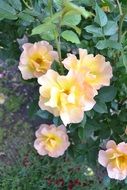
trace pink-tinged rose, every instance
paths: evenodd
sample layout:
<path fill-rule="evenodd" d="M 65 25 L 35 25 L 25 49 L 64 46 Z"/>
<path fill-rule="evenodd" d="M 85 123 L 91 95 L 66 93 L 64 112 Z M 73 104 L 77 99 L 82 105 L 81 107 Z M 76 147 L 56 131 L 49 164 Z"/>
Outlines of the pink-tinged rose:
<path fill-rule="evenodd" d="M 99 54 L 94 57 L 93 54 L 88 54 L 86 49 L 79 49 L 79 60 L 75 55 L 71 54 L 68 54 L 68 57 L 61 62 L 64 64 L 65 68 L 69 70 L 69 73 L 73 74 L 77 73 L 77 77 L 79 77 L 81 81 L 82 80 L 83 80 L 90 85 L 96 89 L 98 89 L 102 87 L 103 86 L 109 86 L 110 84 L 110 80 L 112 77 L 112 68 L 110 64 L 110 62 L 106 62 L 105 59 L 105 57 Z"/>
<path fill-rule="evenodd" d="M 41 86 L 39 92 L 40 92 L 40 96 L 39 105 L 42 110 L 46 110 L 52 113 L 56 116 L 60 116 L 65 126 L 70 123 L 78 123 L 82 120 L 84 115 L 84 111 L 87 111 L 92 109 L 95 104 L 94 96 L 97 94 L 97 91 L 91 87 L 91 86 L 86 83 L 79 82 L 75 76 L 71 75 L 62 76 L 60 75 L 56 72 L 52 70 L 48 70 L 46 74 L 38 78 L 38 82 Z"/>
<path fill-rule="evenodd" d="M 53 47 L 47 42 L 45 41 L 41 41 L 33 44 L 31 43 L 27 43 L 23 45 L 23 51 L 20 57 L 20 62 L 18 67 L 22 74 L 23 79 L 28 80 L 26 79 L 37 78 L 43 74 L 45 74 L 47 71 L 51 66 L 51 65 L 56 58 L 56 60 L 58 59 L 58 55 L 56 51 L 53 51 Z"/>
<path fill-rule="evenodd" d="M 38 153 L 38 154 L 43 155 L 41 156 L 47 155 L 51 157 L 58 157 L 64 154 L 65 150 L 69 147 L 70 143 L 68 139 L 68 137 L 65 126 L 63 125 L 57 127 L 54 125 L 52 125 L 42 124 L 38 130 L 37 130 L 35 135 L 36 135 L 37 138 L 34 143 L 34 146 Z"/>
<path fill-rule="evenodd" d="M 101 150 L 99 151 L 98 162 L 103 166 L 107 168 L 108 176 L 111 178 L 119 180 L 124 180 L 127 176 L 127 143 L 123 142 L 122 142 L 117 145 L 116 144 L 113 140 L 109 140 L 106 146 L 107 150 Z"/>

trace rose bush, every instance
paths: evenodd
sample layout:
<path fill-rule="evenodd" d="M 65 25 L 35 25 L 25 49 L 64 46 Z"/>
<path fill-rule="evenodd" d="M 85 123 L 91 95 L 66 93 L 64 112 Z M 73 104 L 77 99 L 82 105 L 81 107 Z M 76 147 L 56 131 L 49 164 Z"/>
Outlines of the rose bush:
<path fill-rule="evenodd" d="M 107 168 L 107 175 L 111 178 L 119 180 L 124 180 L 127 176 L 127 149 L 126 141 L 127 113 L 127 34 L 126 28 L 127 22 L 127 3 L 123 0 L 113 0 L 87 1 L 53 0 L 32 2 L 18 0 L 18 6 L 11 0 L 3 1 L 0 9 L 1 11 L 0 18 L 4 23 L 4 20 L 13 23 L 15 20 L 17 24 L 13 30 L 17 31 L 16 36 L 12 36 L 12 39 L 23 38 L 19 44 L 20 39 L 17 40 L 16 45 L 20 45 L 21 52 L 16 55 L 19 62 L 17 65 L 25 82 L 31 82 L 38 86 L 38 90 L 34 91 L 35 97 L 33 103 L 32 116 L 39 116 L 42 120 L 40 128 L 36 132 L 36 139 L 34 143 L 35 148 L 41 157 L 47 155 L 51 157 L 58 157 L 62 155 L 66 158 L 84 162 L 96 172 L 96 169 L 103 170 L 99 164 Z M 5 52 L 2 48 L 0 55 L 4 57 Z M 9 12 L 1 8 L 5 6 Z M 2 47 L 7 46 L 4 41 Z M 26 37 L 26 41 L 22 40 Z M 37 101 L 39 106 L 37 108 Z"/>

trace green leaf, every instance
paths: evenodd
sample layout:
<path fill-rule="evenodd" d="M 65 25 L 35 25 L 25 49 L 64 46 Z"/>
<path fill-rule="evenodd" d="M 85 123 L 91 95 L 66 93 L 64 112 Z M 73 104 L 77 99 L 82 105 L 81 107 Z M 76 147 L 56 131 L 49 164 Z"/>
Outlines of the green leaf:
<path fill-rule="evenodd" d="M 66 26 L 72 28 L 80 35 L 81 33 L 81 29 L 75 25 L 78 25 L 80 23 L 81 19 L 81 15 L 80 14 L 75 12 L 76 11 L 70 11 L 66 13 L 63 17 L 61 24 L 61 26 Z"/>
<path fill-rule="evenodd" d="M 102 126 L 96 122 L 96 121 L 92 119 L 88 119 L 87 123 L 86 123 L 85 127 L 84 131 L 85 129 L 85 139 L 87 139 L 92 135 L 93 135 L 95 131 L 100 130 Z"/>
<path fill-rule="evenodd" d="M 65 25 L 69 25 L 67 26 L 71 25 L 75 26 L 79 24 L 81 20 L 81 15 L 80 14 L 75 12 L 76 11 L 70 11 L 68 12 L 63 16 L 62 23 L 60 24 Z"/>
<path fill-rule="evenodd" d="M 96 44 L 96 48 L 100 50 L 102 50 L 108 48 L 118 49 L 118 50 L 122 49 L 122 45 L 119 43 L 115 41 L 111 40 L 102 40 L 98 41 L 98 43 Z"/>
<path fill-rule="evenodd" d="M 117 23 L 113 21 L 108 21 L 107 23 L 103 28 L 104 33 L 106 36 L 110 36 L 116 33 L 118 29 Z"/>
<path fill-rule="evenodd" d="M 89 33 L 91 33 L 95 36 L 93 37 L 102 37 L 103 36 L 102 29 L 101 28 L 94 25 L 90 25 L 86 27 L 85 26 L 85 30 Z"/>
<path fill-rule="evenodd" d="M 64 5 L 66 9 L 76 11 L 76 13 L 80 13 L 83 17 L 87 18 L 92 16 L 92 13 L 86 10 L 84 7 L 78 6 L 68 1 L 65 1 Z"/>
<path fill-rule="evenodd" d="M 63 12 L 64 11 L 58 11 L 60 12 L 56 12 L 56 13 L 51 16 L 53 17 L 46 17 L 43 21 L 44 23 L 49 25 L 50 24 L 55 24 L 59 23 L 60 20 L 62 16 Z"/>
<path fill-rule="evenodd" d="M 98 149 L 100 141 L 100 139 L 97 139 L 96 141 L 91 138 L 89 138 L 87 142 L 88 142 L 87 145 L 87 159 L 90 166 L 95 167 L 96 165 L 96 163 L 98 155 Z"/>
<path fill-rule="evenodd" d="M 94 15 L 90 12 L 88 10 L 87 12 L 85 8 L 80 6 L 79 8 L 78 6 L 78 10 L 81 15 L 85 18 L 87 18 L 92 16 Z"/>
<path fill-rule="evenodd" d="M 70 30 L 65 30 L 67 31 L 62 32 L 61 36 L 67 41 L 69 41 L 73 43 L 80 44 L 80 41 L 77 35 L 77 34 Z"/>
<path fill-rule="evenodd" d="M 98 6 L 98 5 L 97 3 L 95 9 L 96 15 L 94 21 L 102 27 L 105 26 L 108 20 L 106 15 L 104 11 Z"/>
<path fill-rule="evenodd" d="M 74 158 L 75 153 L 75 149 L 74 145 L 73 145 L 69 146 L 69 147 L 67 151 L 70 157 L 73 158 Z"/>
<path fill-rule="evenodd" d="M 28 14 L 22 12 L 20 13 L 19 13 L 18 17 L 23 20 L 27 22 L 31 22 L 29 23 L 34 22 L 34 17 Z"/>
<path fill-rule="evenodd" d="M 78 127 L 80 127 L 84 128 L 86 123 L 86 114 L 84 114 L 84 117 L 82 121 L 78 124 L 77 123 Z"/>
<path fill-rule="evenodd" d="M 79 127 L 78 130 L 78 135 L 81 140 L 84 139 L 84 128 Z"/>
<path fill-rule="evenodd" d="M 72 133 L 76 131 L 78 127 L 78 124 L 75 124 L 73 123 L 69 125 L 69 131 Z"/>
<path fill-rule="evenodd" d="M 42 118 L 43 119 L 51 121 L 53 119 L 53 115 L 47 111 L 43 110 L 38 110 L 40 111 L 37 111 L 36 115 Z"/>
<path fill-rule="evenodd" d="M 85 112 L 88 117 L 93 118 L 94 116 L 94 111 L 92 110 L 88 111 Z"/>
<path fill-rule="evenodd" d="M 15 9 L 3 0 L 1 0 L 0 3 L 0 8 L 2 12 L 2 10 L 8 12 L 9 13 L 16 14 L 16 13 Z"/>
<path fill-rule="evenodd" d="M 0 9 L 0 20 L 4 19 L 15 20 L 18 18 L 17 16 L 12 14 L 13 13 L 9 13 L 5 11 Z"/>
<path fill-rule="evenodd" d="M 123 51 L 121 57 L 122 55 L 122 61 L 124 66 L 126 70 L 127 73 L 127 53 L 126 55 Z"/>
<path fill-rule="evenodd" d="M 63 0 L 53 0 L 54 3 L 57 8 L 57 9 L 61 9 L 63 4 Z"/>
<path fill-rule="evenodd" d="M 104 176 L 103 181 L 103 185 L 108 188 L 110 185 L 110 181 L 111 181 L 109 177 L 108 176 Z"/>
<path fill-rule="evenodd" d="M 69 25 L 69 27 L 74 29 L 79 36 L 81 33 L 81 29 L 79 27 L 71 25 Z M 66 26 L 67 26 L 67 25 L 66 24 Z"/>
<path fill-rule="evenodd" d="M 45 24 L 42 24 L 36 27 L 32 30 L 32 35 L 39 34 L 40 34 L 44 32 L 44 33 L 47 32 L 51 30 L 55 30 L 55 25 L 53 24 L 49 24 L 43 23 Z"/>
<path fill-rule="evenodd" d="M 38 98 L 37 100 L 33 100 L 32 103 L 30 103 L 28 111 L 29 116 L 32 117 L 37 113 L 38 109 Z"/>
<path fill-rule="evenodd" d="M 107 107 L 105 103 L 103 102 L 97 101 L 93 109 L 97 112 L 102 114 L 103 113 L 107 113 Z"/>
<path fill-rule="evenodd" d="M 53 122 L 56 126 L 60 126 L 62 123 L 63 125 L 63 123 L 60 117 L 55 117 L 53 118 Z"/>
<path fill-rule="evenodd" d="M 22 10 L 22 5 L 20 0 L 8 0 L 8 1 L 11 5 L 13 7 L 17 10 L 20 11 Z"/>
<path fill-rule="evenodd" d="M 63 70 L 65 69 L 63 65 L 61 65 L 56 61 L 54 61 L 51 66 L 51 69 L 57 72 L 61 75 L 63 74 Z"/>
<path fill-rule="evenodd" d="M 119 115 L 120 121 L 125 122 L 127 122 L 127 111 L 125 110 L 121 110 L 120 114 Z"/>
<path fill-rule="evenodd" d="M 105 139 L 109 138 L 111 134 L 111 130 L 108 125 L 109 124 L 102 123 L 102 127 L 99 133 L 99 135 L 101 139 Z"/>
<path fill-rule="evenodd" d="M 125 128 L 122 127 L 123 126 L 123 122 L 120 118 L 120 116 L 119 116 L 115 114 L 111 116 L 111 120 L 110 125 L 113 132 L 113 137 L 115 134 L 122 135 L 124 132 L 125 134 Z M 121 127 L 119 127 L 120 125 Z M 125 110 L 124 111 L 125 113 Z"/>
<path fill-rule="evenodd" d="M 51 41 L 55 39 L 54 32 L 53 30 L 47 30 L 49 31 L 45 31 L 40 34 L 41 39 L 48 40 L 46 41 Z"/>
<path fill-rule="evenodd" d="M 19 17 L 17 17 L 15 9 L 7 3 L 5 1 L 1 0 L 0 3 L 0 19 L 7 18 L 5 19 L 14 20 L 18 18 Z"/>
<path fill-rule="evenodd" d="M 30 15 L 34 17 L 41 17 L 41 13 L 37 12 L 38 11 L 31 9 L 33 10 L 31 10 L 27 8 L 24 10 L 23 9 L 23 13 L 29 14 Z"/>
<path fill-rule="evenodd" d="M 99 92 L 98 97 L 101 101 L 107 102 L 111 102 L 115 97 L 117 92 L 117 88 L 113 86 L 108 86 L 110 87 L 105 87 L 101 88 Z"/>

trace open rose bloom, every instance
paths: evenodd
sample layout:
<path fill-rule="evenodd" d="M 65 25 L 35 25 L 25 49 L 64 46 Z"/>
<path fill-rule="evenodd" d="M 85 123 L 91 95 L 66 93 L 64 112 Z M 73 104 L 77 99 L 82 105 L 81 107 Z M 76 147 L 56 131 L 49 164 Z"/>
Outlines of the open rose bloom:
<path fill-rule="evenodd" d="M 40 90 L 40 96 L 39 105 L 42 110 L 46 110 L 52 113 L 56 116 L 60 116 L 65 126 L 66 125 L 70 123 L 78 123 L 82 120 L 84 115 L 84 111 L 87 111 L 92 109 L 95 104 L 94 96 L 97 95 L 97 91 L 90 86 L 89 84 L 78 81 L 75 76 L 71 75 L 62 76 L 53 70 L 48 70 L 46 74 L 38 78 L 38 82 L 41 86 L 39 92 Z"/>
<path fill-rule="evenodd" d="M 47 42 L 45 41 L 41 41 L 33 44 L 31 43 L 27 43 L 23 45 L 23 51 L 20 57 L 20 60 L 19 67 L 18 67 L 22 74 L 23 79 L 28 80 L 26 79 L 36 78 L 47 72 L 46 71 L 51 67 L 51 65 L 56 58 L 56 60 L 58 59 L 58 55 L 57 52 L 53 51 L 53 47 Z"/>
<path fill-rule="evenodd" d="M 68 135 L 67 135 L 65 126 L 63 125 L 57 127 L 54 125 L 52 125 L 42 124 L 38 130 L 36 131 L 36 135 L 37 139 L 35 140 L 34 145 L 35 148 L 39 154 L 44 156 L 45 155 L 49 155 L 51 157 L 58 157 L 64 154 L 65 150 L 69 147 L 70 143 L 68 139 Z"/>
<path fill-rule="evenodd" d="M 112 68 L 110 64 L 110 63 L 105 61 L 105 57 L 99 54 L 94 57 L 93 54 L 88 54 L 86 49 L 79 49 L 79 60 L 75 55 L 71 54 L 68 54 L 68 57 L 61 62 L 64 64 L 65 68 L 69 70 L 69 73 L 73 75 L 75 74 L 81 79 L 79 80 L 83 80 L 90 85 L 96 89 L 100 89 L 103 86 L 109 86 L 110 84 L 110 80 L 112 77 Z"/>
<path fill-rule="evenodd" d="M 99 155 L 98 160 L 101 165 L 107 168 L 108 176 L 111 178 L 119 180 L 124 180 L 126 178 L 127 174 L 127 143 L 123 142 L 122 142 L 117 145 L 116 144 L 113 140 L 109 140 L 106 146 L 107 150 L 106 151 L 102 150 L 99 151 Z"/>

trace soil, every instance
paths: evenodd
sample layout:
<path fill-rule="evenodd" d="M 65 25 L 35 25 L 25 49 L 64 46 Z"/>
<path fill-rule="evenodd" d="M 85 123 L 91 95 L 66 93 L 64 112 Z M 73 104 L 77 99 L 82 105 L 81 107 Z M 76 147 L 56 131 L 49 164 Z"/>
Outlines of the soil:
<path fill-rule="evenodd" d="M 39 87 L 36 81 L 37 80 L 29 81 L 24 81 L 21 76 L 21 74 L 18 69 L 18 63 L 14 65 L 8 65 L 1 60 L 0 61 L 0 72 L 1 76 L 0 81 L 0 94 L 4 94 L 5 102 L 2 104 L 0 104 L 0 157 L 0 161 L 10 164 L 10 163 L 14 162 L 19 155 L 19 149 L 23 148 L 25 145 L 27 148 L 27 144 L 32 144 L 35 137 L 34 134 L 35 129 L 41 124 L 42 120 L 35 115 L 36 111 L 39 109 L 38 104 L 38 98 L 39 96 L 38 91 Z"/>

